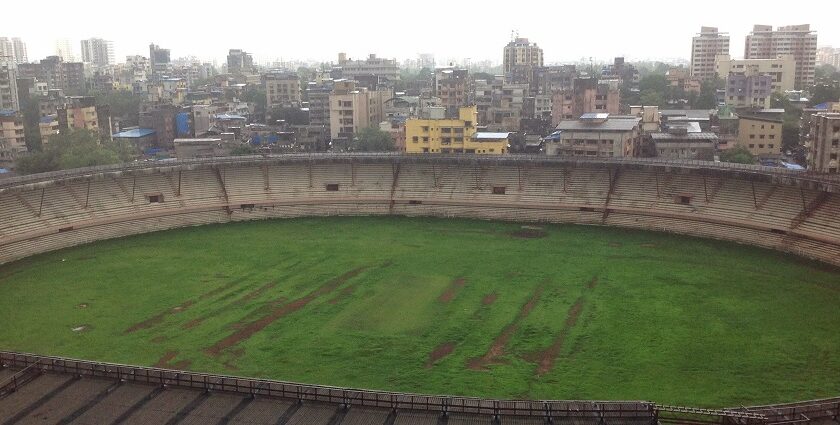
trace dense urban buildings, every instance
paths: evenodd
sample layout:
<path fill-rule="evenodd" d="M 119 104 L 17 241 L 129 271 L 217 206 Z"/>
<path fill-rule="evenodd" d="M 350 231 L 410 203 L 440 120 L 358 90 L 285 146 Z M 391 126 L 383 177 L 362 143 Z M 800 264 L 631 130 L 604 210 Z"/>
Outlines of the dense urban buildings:
<path fill-rule="evenodd" d="M 774 31 L 771 25 L 755 25 L 752 31 L 746 38 L 744 58 L 749 59 L 774 59 L 781 55 L 792 55 L 796 63 L 794 85 L 797 90 L 806 89 L 814 84 L 817 48 L 817 33 L 810 29 L 810 24 L 800 25 L 783 26 Z"/>
<path fill-rule="evenodd" d="M 0 168 L 14 168 L 14 163 L 17 158 L 27 152 L 27 148 L 25 142 L 25 136 L 23 120 L 21 115 L 17 112 L 6 110 L 0 110 Z"/>
<path fill-rule="evenodd" d="M 395 59 L 389 59 L 379 58 L 374 54 L 370 54 L 368 58 L 364 60 L 355 60 L 349 59 L 345 53 L 339 53 L 338 58 L 338 66 L 341 78 L 348 79 L 354 79 L 367 76 L 375 76 L 380 77 L 387 81 L 392 82 L 399 80 L 399 67 Z"/>
<path fill-rule="evenodd" d="M 38 81 L 46 83 L 49 89 L 59 89 L 68 92 L 81 92 L 85 87 L 85 75 L 84 64 L 80 62 L 67 62 L 58 56 L 50 56 L 37 63 L 31 63 L 21 64 L 18 66 L 19 74 L 23 77 L 34 78 Z"/>
<path fill-rule="evenodd" d="M 301 95 L 300 80 L 298 75 L 290 72 L 282 71 L 272 71 L 262 76 L 264 86 L 266 94 L 266 104 L 268 109 L 279 107 L 296 107 L 300 105 L 301 101 Z"/>
<path fill-rule="evenodd" d="M 233 74 L 249 72 L 252 72 L 254 67 L 252 55 L 240 49 L 230 49 L 227 58 L 227 62 L 228 72 Z"/>
<path fill-rule="evenodd" d="M 739 118 L 739 125 L 737 142 L 739 145 L 748 149 L 750 153 L 761 158 L 776 157 L 780 155 L 782 147 L 782 140 L 783 120 L 769 117 L 741 115 Z"/>
<path fill-rule="evenodd" d="M 384 90 L 370 90 L 365 87 L 357 87 L 355 81 L 349 80 L 341 80 L 335 82 L 333 90 L 330 96 L 330 130 L 332 139 L 341 139 L 345 142 L 352 140 L 353 135 L 362 129 L 377 125 L 384 120 L 384 102 L 390 98 L 389 92 Z"/>
<path fill-rule="evenodd" d="M 64 38 L 56 40 L 55 49 L 55 55 L 67 62 L 76 62 L 78 59 L 75 53 L 72 42 L 68 39 Z"/>
<path fill-rule="evenodd" d="M 11 57 L 0 57 L 0 110 L 10 110 L 15 111 L 19 109 L 19 98 L 17 82 L 17 73 L 15 64 Z"/>
<path fill-rule="evenodd" d="M 472 101 L 472 79 L 468 70 L 460 68 L 449 67 L 445 68 L 439 68 L 435 70 L 434 79 L 434 96 L 440 98 L 440 106 L 446 107 L 446 113 L 448 117 L 453 117 L 460 116 L 459 108 L 469 105 Z"/>
<path fill-rule="evenodd" d="M 715 58 L 719 55 L 730 55 L 730 39 L 728 33 L 720 33 L 716 27 L 705 27 L 701 27 L 701 32 L 693 38 L 692 43 L 690 73 L 692 77 L 702 80 L 710 79 L 715 77 Z"/>
<path fill-rule="evenodd" d="M 552 100 L 552 124 L 557 125 L 563 120 L 572 120 L 588 113 L 599 113 L 618 114 L 620 106 L 620 92 L 617 82 L 613 80 L 601 81 L 595 78 L 590 77 L 574 79 L 573 88 L 554 92 Z"/>
<path fill-rule="evenodd" d="M 92 38 L 81 41 L 81 57 L 83 62 L 90 64 L 96 67 L 106 67 L 115 63 L 114 56 L 113 42 L 99 38 Z"/>
<path fill-rule="evenodd" d="M 715 68 L 717 76 L 725 80 L 729 75 L 745 76 L 749 77 L 754 76 L 768 75 L 772 77 L 771 88 L 773 92 L 783 93 L 795 89 L 795 75 L 796 61 L 794 55 L 780 55 L 776 58 L 768 59 L 733 59 L 728 55 L 718 55 L 715 60 Z"/>
<path fill-rule="evenodd" d="M 575 120 L 562 120 L 557 127 L 559 134 L 549 138 L 546 144 L 546 153 L 550 155 L 557 155 L 579 157 L 596 157 L 607 158 L 614 157 L 619 158 L 636 156 L 640 148 L 641 128 L 641 118 L 633 117 L 611 117 L 609 113 L 588 113 Z"/>

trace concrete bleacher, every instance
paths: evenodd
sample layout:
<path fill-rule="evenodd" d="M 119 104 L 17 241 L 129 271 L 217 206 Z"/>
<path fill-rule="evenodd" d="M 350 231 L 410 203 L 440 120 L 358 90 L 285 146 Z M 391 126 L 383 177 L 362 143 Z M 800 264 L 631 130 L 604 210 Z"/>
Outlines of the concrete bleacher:
<path fill-rule="evenodd" d="M 810 186 L 779 182 L 772 175 L 759 177 L 699 168 L 626 166 L 608 163 L 556 163 L 547 160 L 503 162 L 490 159 L 413 161 L 396 155 L 358 161 L 351 157 L 332 156 L 302 160 L 274 158 L 263 161 L 228 160 L 200 165 L 137 168 L 130 172 L 87 174 L 31 184 L 21 183 L 0 188 L 0 263 L 43 252 L 97 240 L 193 225 L 257 219 L 309 216 L 397 214 L 411 216 L 467 217 L 486 219 L 613 225 L 725 239 L 787 251 L 840 265 L 840 196 Z"/>

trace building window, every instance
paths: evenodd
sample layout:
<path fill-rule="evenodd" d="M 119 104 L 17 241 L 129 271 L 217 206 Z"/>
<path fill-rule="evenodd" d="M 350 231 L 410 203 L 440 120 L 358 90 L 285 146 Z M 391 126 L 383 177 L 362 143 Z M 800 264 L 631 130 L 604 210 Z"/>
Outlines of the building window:
<path fill-rule="evenodd" d="M 334 183 L 332 184 L 326 184 L 326 191 L 338 191 L 339 189 L 339 184 L 334 184 Z"/>
<path fill-rule="evenodd" d="M 496 195 L 504 195 L 506 191 L 506 187 L 494 186 L 492 189 L 492 193 Z"/>
<path fill-rule="evenodd" d="M 677 198 L 677 202 L 680 204 L 685 205 L 690 205 L 691 203 L 691 196 L 683 195 L 679 195 Z"/>
<path fill-rule="evenodd" d="M 755 139 L 755 135 L 753 134 L 752 134 L 748 137 L 751 139 Z"/>
<path fill-rule="evenodd" d="M 146 196 L 149 203 L 161 203 L 163 202 L 163 198 L 162 194 L 152 194 Z"/>

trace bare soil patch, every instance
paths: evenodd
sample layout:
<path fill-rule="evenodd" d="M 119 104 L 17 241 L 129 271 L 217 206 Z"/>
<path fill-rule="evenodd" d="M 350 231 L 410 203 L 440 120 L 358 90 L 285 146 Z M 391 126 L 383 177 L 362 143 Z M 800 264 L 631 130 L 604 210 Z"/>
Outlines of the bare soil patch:
<path fill-rule="evenodd" d="M 499 296 L 495 293 L 491 293 L 483 297 L 482 301 L 482 305 L 491 305 L 495 302 L 498 297 Z"/>
<path fill-rule="evenodd" d="M 438 300 L 442 303 L 448 303 L 452 301 L 455 297 L 460 289 L 465 286 L 466 282 L 466 278 L 460 277 L 451 282 L 445 291 L 439 296 Z"/>
<path fill-rule="evenodd" d="M 155 337 L 150 340 L 152 343 L 159 344 L 164 342 L 168 340 L 169 339 L 164 336 L 160 335 Z"/>
<path fill-rule="evenodd" d="M 543 238 L 547 236 L 547 232 L 541 229 L 533 228 L 524 228 L 510 233 L 511 236 L 515 238 L 532 239 Z"/>
<path fill-rule="evenodd" d="M 593 289 L 597 286 L 598 282 L 598 276 L 594 276 L 587 285 L 588 290 L 589 289 Z"/>
<path fill-rule="evenodd" d="M 81 309 L 85 309 L 89 307 L 89 304 L 87 303 L 81 303 L 77 305 L 77 308 Z"/>
<path fill-rule="evenodd" d="M 204 351 L 210 355 L 217 356 L 224 350 L 237 344 L 249 338 L 280 318 L 297 311 L 303 308 L 316 299 L 332 292 L 348 280 L 356 276 L 365 270 L 364 266 L 345 273 L 342 275 L 327 282 L 317 289 L 302 297 L 276 308 L 269 314 L 264 316 L 257 320 L 252 322 L 237 330 L 227 337 L 217 342 L 213 345 Z"/>
<path fill-rule="evenodd" d="M 167 316 L 181 312 L 185 310 L 196 302 L 192 300 L 189 300 L 181 304 L 168 310 L 162 312 L 144 321 L 136 323 L 124 331 L 125 335 L 131 333 L 144 329 L 150 328 L 162 322 Z"/>
<path fill-rule="evenodd" d="M 356 289 L 356 285 L 349 285 L 341 290 L 335 297 L 328 301 L 329 304 L 333 305 L 337 304 L 341 301 L 351 296 Z"/>
<path fill-rule="evenodd" d="M 442 344 L 435 348 L 429 355 L 429 359 L 426 364 L 425 368 L 431 368 L 435 363 L 449 355 L 453 352 L 456 346 L 455 342 L 450 341 Z"/>
<path fill-rule="evenodd" d="M 182 329 L 191 329 L 196 327 L 201 324 L 204 320 L 204 318 L 198 318 L 191 320 L 183 325 L 182 324 Z"/>
<path fill-rule="evenodd" d="M 657 244 L 651 243 L 643 243 L 638 246 L 645 248 L 657 248 L 658 246 Z"/>
<path fill-rule="evenodd" d="M 526 360 L 537 362 L 536 376 L 541 376 L 550 371 L 553 367 L 557 357 L 560 353 L 562 349 L 568 334 L 576 324 L 583 309 L 585 301 L 583 297 L 579 297 L 569 311 L 563 328 L 557 336 L 551 346 L 544 350 L 536 352 L 526 358 Z"/>
<path fill-rule="evenodd" d="M 178 351 L 167 351 L 154 365 L 154 367 L 163 368 L 168 368 L 171 361 L 178 355 Z"/>
<path fill-rule="evenodd" d="M 239 299 L 234 302 L 235 305 L 243 304 L 243 303 L 254 300 L 262 295 L 267 291 L 275 287 L 277 282 L 270 282 L 262 286 L 251 291 Z"/>
<path fill-rule="evenodd" d="M 483 356 L 469 359 L 467 362 L 467 368 L 474 370 L 487 370 L 488 365 L 500 363 L 499 358 L 504 355 L 506 347 L 510 339 L 518 328 L 520 322 L 527 317 L 536 305 L 542 293 L 542 287 L 538 287 L 531 295 L 527 302 L 523 305 L 513 322 L 506 326 L 498 336 L 494 340 L 488 350 Z"/>

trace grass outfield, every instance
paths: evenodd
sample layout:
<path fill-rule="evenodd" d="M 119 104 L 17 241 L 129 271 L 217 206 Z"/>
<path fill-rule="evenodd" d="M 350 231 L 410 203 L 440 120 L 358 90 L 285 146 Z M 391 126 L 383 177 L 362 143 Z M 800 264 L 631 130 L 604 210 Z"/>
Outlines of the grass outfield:
<path fill-rule="evenodd" d="M 840 395 L 840 271 L 772 251 L 709 240 L 600 227 L 544 225 L 541 231 L 510 222 L 395 218 L 312 218 L 213 225 L 130 237 L 45 254 L 0 267 L 0 349 L 341 386 L 492 397 L 554 399 L 640 399 L 697 406 L 727 406 L 807 399 Z"/>

